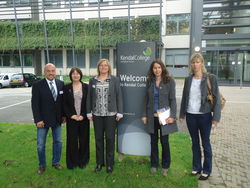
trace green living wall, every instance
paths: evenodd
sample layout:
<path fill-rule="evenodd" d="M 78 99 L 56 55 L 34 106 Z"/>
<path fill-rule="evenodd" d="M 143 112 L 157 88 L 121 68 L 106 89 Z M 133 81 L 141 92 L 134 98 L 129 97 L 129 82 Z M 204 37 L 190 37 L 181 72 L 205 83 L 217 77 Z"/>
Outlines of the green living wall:
<path fill-rule="evenodd" d="M 47 21 L 48 40 L 48 44 L 50 48 L 57 48 L 75 46 L 76 49 L 97 49 L 99 45 L 99 21 L 97 20 L 73 21 L 74 33 L 75 39 L 73 45 L 70 38 L 70 22 L 62 20 Z M 101 21 L 102 33 L 102 47 L 115 47 L 117 43 L 124 42 L 128 41 L 128 32 L 127 19 L 106 19 Z M 21 44 L 21 49 L 34 49 L 45 48 L 44 30 L 44 26 L 42 21 L 30 21 L 28 22 L 23 22 L 19 23 L 19 27 Z M 137 18 L 131 21 L 131 41 L 138 41 L 143 40 L 150 41 L 154 41 L 158 42 L 159 38 L 159 19 L 158 15 L 153 17 L 147 17 Z M 2 51 L 17 50 L 16 28 L 15 23 L 11 22 L 0 22 L 0 50 Z"/>

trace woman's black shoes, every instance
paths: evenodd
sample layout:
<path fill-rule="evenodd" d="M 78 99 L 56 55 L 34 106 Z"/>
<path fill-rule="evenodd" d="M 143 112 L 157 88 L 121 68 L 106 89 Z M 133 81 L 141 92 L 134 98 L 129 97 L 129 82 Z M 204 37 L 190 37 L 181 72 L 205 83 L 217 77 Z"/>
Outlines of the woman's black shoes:
<path fill-rule="evenodd" d="M 102 165 L 97 165 L 94 171 L 94 172 L 98 172 L 102 170 Z"/>
<path fill-rule="evenodd" d="M 210 174 L 202 174 L 199 178 L 199 180 L 203 180 L 201 181 L 206 180 L 209 178 Z"/>
<path fill-rule="evenodd" d="M 96 171 L 96 173 L 101 171 L 103 166 L 104 165 L 97 165 L 94 171 L 95 173 Z M 106 170 L 108 174 L 109 173 L 112 173 L 113 171 L 113 167 L 112 166 L 108 166 Z"/>
<path fill-rule="evenodd" d="M 114 167 L 108 166 L 106 170 L 108 174 L 109 173 L 112 173 L 113 172 L 113 168 Z"/>
<path fill-rule="evenodd" d="M 192 171 L 190 175 L 193 176 L 195 176 L 201 173 L 200 171 Z"/>

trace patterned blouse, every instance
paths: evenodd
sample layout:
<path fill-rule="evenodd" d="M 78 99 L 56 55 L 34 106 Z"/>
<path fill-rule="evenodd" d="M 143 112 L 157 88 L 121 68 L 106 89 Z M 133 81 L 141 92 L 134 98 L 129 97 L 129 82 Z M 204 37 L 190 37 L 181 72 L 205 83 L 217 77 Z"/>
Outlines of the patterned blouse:
<path fill-rule="evenodd" d="M 97 79 L 96 90 L 96 94 L 97 98 L 95 108 L 93 112 L 94 115 L 97 116 L 112 116 L 116 115 L 116 112 L 109 112 L 108 109 L 108 103 L 109 87 L 110 77 L 107 79 L 103 81 L 98 79 L 98 77 L 95 77 L 96 81 Z"/>

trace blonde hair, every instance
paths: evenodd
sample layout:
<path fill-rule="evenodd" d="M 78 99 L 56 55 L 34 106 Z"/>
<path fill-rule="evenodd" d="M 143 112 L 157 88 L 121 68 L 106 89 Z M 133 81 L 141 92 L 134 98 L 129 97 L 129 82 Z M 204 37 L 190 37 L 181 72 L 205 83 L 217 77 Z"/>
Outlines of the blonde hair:
<path fill-rule="evenodd" d="M 202 65 L 201 69 L 202 73 L 206 73 L 207 71 L 205 67 L 205 62 L 204 58 L 201 53 L 194 53 L 191 57 L 189 63 L 189 71 L 192 75 L 194 73 L 192 69 L 191 64 L 199 59 L 201 61 Z"/>
<path fill-rule="evenodd" d="M 98 61 L 97 68 L 98 76 L 100 76 L 99 65 L 100 67 L 101 63 L 105 61 L 107 64 L 109 69 L 108 74 L 109 75 L 111 75 L 111 68 L 110 63 L 108 59 L 101 59 Z"/>

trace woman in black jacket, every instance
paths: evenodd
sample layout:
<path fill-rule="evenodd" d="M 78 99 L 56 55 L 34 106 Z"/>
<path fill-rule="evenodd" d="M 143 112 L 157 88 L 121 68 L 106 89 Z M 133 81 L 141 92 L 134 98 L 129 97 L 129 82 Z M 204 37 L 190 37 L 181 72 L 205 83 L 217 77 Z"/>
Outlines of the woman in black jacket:
<path fill-rule="evenodd" d="M 66 114 L 67 122 L 66 120 L 67 132 L 66 160 L 68 170 L 69 169 L 73 169 L 77 167 L 81 168 L 85 168 L 89 160 L 89 121 L 86 115 L 86 102 L 88 89 L 88 85 L 81 81 L 83 75 L 79 68 L 73 67 L 70 72 L 69 75 L 71 82 L 64 87 L 64 113 Z"/>

